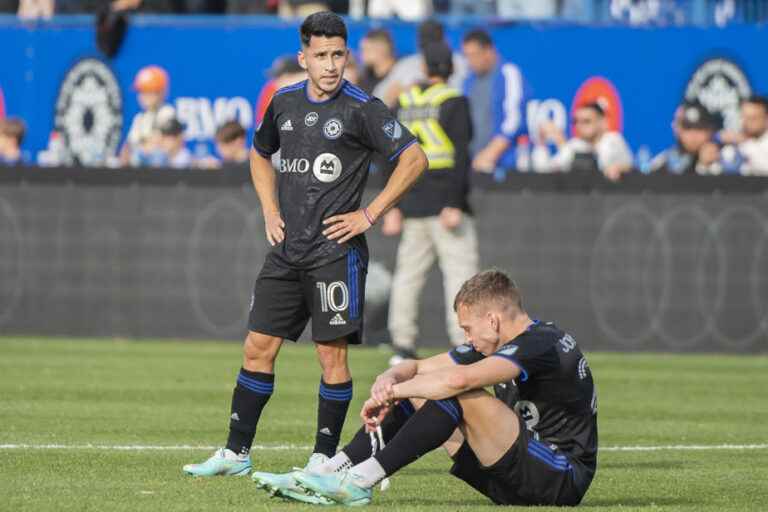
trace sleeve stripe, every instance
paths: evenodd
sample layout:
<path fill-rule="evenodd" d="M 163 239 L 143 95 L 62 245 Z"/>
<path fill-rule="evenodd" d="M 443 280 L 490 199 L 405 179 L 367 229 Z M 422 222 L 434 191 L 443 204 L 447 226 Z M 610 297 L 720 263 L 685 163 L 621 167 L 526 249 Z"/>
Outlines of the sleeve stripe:
<path fill-rule="evenodd" d="M 398 150 L 391 156 L 389 157 L 389 161 L 393 161 L 395 159 L 405 150 L 412 145 L 418 141 L 415 139 L 409 142 L 402 147 Z"/>
<path fill-rule="evenodd" d="M 457 364 L 461 364 L 457 357 L 454 353 L 452 349 L 451 351 L 448 352 L 448 353 L 452 360 Z"/>
<path fill-rule="evenodd" d="M 524 367 L 517 360 L 512 357 L 503 354 L 495 353 L 491 356 L 501 357 L 517 366 L 521 372 L 521 382 L 524 382 L 528 380 L 528 374 Z"/>
<path fill-rule="evenodd" d="M 501 68 L 501 72 L 503 77 L 504 91 L 503 112 L 502 116 L 501 131 L 506 135 L 512 135 L 519 130 L 522 117 L 520 110 L 524 107 L 521 103 L 523 98 L 523 89 L 522 78 L 519 69 L 511 64 L 504 64 Z"/>

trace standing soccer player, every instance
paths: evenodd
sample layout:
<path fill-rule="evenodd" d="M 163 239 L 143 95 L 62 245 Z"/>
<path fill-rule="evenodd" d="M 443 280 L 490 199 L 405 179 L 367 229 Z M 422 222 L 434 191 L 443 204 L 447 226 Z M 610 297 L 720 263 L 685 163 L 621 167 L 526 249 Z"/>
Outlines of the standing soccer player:
<path fill-rule="evenodd" d="M 322 371 L 319 390 L 316 443 L 307 468 L 320 464 L 335 454 L 352 393 L 352 381 L 347 362 L 347 345 L 361 343 L 365 277 L 369 255 L 364 234 L 415 182 L 427 166 L 427 160 L 412 134 L 395 120 L 381 101 L 374 99 L 342 78 L 349 54 L 346 27 L 341 17 L 327 11 L 307 16 L 300 29 L 302 48 L 297 57 L 310 78 L 277 91 L 255 136 L 251 153 L 251 176 L 264 213 L 266 236 L 272 247 L 254 286 L 248 332 L 244 345 L 244 358 L 232 399 L 228 444 L 203 463 L 186 465 L 183 471 L 195 476 L 246 475 L 251 469 L 250 450 L 261 414 L 274 389 L 274 362 L 284 339 L 296 341 L 311 317 L 313 337 Z M 372 153 L 376 151 L 399 163 L 383 190 L 367 207 L 359 209 Z M 273 169 L 269 158 L 281 149 L 279 173 Z"/>

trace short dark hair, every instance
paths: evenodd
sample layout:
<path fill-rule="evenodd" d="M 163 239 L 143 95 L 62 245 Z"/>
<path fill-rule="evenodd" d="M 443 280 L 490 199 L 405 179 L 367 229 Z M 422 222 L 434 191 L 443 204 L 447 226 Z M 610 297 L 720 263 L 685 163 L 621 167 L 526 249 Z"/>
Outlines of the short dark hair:
<path fill-rule="evenodd" d="M 342 18 L 333 12 L 327 11 L 322 11 L 310 15 L 305 19 L 301 26 L 300 31 L 301 42 L 304 47 L 309 46 L 310 42 L 312 36 L 329 38 L 336 37 L 340 37 L 347 43 L 347 28 Z"/>
<path fill-rule="evenodd" d="M 764 96 L 757 95 L 753 95 L 748 97 L 741 100 L 741 104 L 749 103 L 761 106 L 766 113 L 768 113 L 768 99 Z"/>
<path fill-rule="evenodd" d="M 428 77 L 439 77 L 447 80 L 453 73 L 453 57 L 451 49 L 444 41 L 429 43 L 423 50 L 424 60 Z"/>
<path fill-rule="evenodd" d="M 605 109 L 596 101 L 590 102 L 577 106 L 577 110 L 582 109 L 587 109 L 591 110 L 597 114 L 601 118 L 605 117 Z"/>
<path fill-rule="evenodd" d="M 489 33 L 483 29 L 477 28 L 472 30 L 465 34 L 462 40 L 464 44 L 471 42 L 474 42 L 478 44 L 483 47 L 488 47 L 493 46 L 493 41 Z"/>
<path fill-rule="evenodd" d="M 444 40 L 444 27 L 438 20 L 430 19 L 421 23 L 418 28 L 418 43 L 419 49 L 423 50 L 429 43 L 439 42 Z"/>
<path fill-rule="evenodd" d="M 217 130 L 215 136 L 216 140 L 225 143 L 229 143 L 241 138 L 245 138 L 246 132 L 242 125 L 237 120 L 231 120 L 222 124 Z"/>
<path fill-rule="evenodd" d="M 377 29 L 372 29 L 365 34 L 364 39 L 368 39 L 374 41 L 379 41 L 385 43 L 388 47 L 393 56 L 395 52 L 394 42 L 391 33 L 387 29 L 379 28 Z"/>
<path fill-rule="evenodd" d="M 21 145 L 26 133 L 26 126 L 23 120 L 19 118 L 10 117 L 3 120 L 0 118 L 0 134 L 12 138 L 16 140 L 17 145 Z"/>
<path fill-rule="evenodd" d="M 504 272 L 498 269 L 490 269 L 478 273 L 463 284 L 456 296 L 454 302 L 454 311 L 458 311 L 459 306 L 463 305 L 469 307 L 494 304 L 505 309 L 510 308 L 519 312 L 523 312 L 522 293 L 513 280 Z"/>

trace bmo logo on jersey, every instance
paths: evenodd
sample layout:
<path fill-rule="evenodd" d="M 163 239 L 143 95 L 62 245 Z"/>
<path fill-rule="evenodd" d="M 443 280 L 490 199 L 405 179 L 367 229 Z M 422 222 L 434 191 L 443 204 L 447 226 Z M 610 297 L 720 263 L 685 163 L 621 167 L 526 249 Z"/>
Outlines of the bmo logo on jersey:
<path fill-rule="evenodd" d="M 342 165 L 340 159 L 335 155 L 331 153 L 322 153 L 314 159 L 313 172 L 316 178 L 322 182 L 326 183 L 330 183 L 339 178 L 342 170 Z"/>
<path fill-rule="evenodd" d="M 280 169 L 279 169 L 281 173 L 306 173 L 309 169 L 309 159 L 300 158 L 298 159 L 280 159 Z"/>

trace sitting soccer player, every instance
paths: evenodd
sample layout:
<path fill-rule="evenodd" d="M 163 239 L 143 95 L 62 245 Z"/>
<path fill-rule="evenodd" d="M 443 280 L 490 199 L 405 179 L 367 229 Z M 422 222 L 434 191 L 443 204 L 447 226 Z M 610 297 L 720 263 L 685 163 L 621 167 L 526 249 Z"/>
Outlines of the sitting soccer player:
<path fill-rule="evenodd" d="M 597 440 L 596 396 L 590 369 L 574 339 L 551 323 L 531 320 L 523 308 L 520 291 L 506 274 L 494 269 L 478 274 L 462 285 L 453 305 L 469 343 L 428 359 L 404 362 L 379 375 L 361 412 L 365 425 L 342 451 L 313 472 L 297 471 L 289 475 L 253 474 L 255 482 L 279 495 L 296 497 L 303 501 L 360 505 L 370 503 L 373 485 L 443 444 L 454 462 L 451 472 L 499 505 L 578 505 L 584 496 L 596 472 Z M 371 442 L 367 433 L 380 424 L 386 446 L 371 457 Z M 493 385 L 495 398 L 482 388 Z"/>

